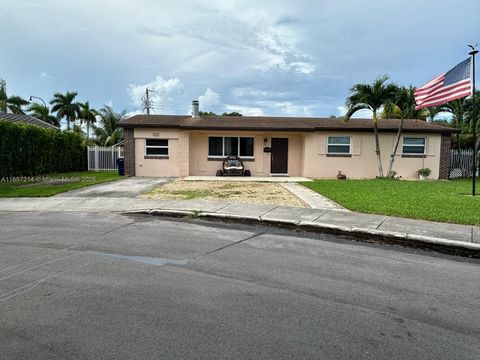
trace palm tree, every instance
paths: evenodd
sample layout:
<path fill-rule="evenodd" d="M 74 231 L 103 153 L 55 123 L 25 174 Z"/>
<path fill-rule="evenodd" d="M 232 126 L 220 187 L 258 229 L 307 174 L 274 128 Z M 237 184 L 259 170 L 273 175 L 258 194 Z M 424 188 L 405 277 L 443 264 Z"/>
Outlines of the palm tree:
<path fill-rule="evenodd" d="M 451 101 L 441 106 L 441 111 L 448 112 L 452 114 L 452 125 L 457 128 L 461 130 L 463 136 L 464 135 L 470 133 L 472 130 L 472 123 L 470 123 L 470 119 L 472 114 L 472 109 L 471 107 L 473 102 L 471 98 L 462 98 L 455 100 Z M 460 155 L 461 149 L 461 144 L 460 133 L 456 133 L 456 150 Z M 468 174 L 469 169 L 462 168 L 462 173 L 464 176 Z M 473 145 L 475 150 L 479 146 L 478 143 Z"/>
<path fill-rule="evenodd" d="M 351 95 L 346 100 L 347 112 L 345 116 L 345 120 L 348 121 L 354 113 L 360 110 L 364 110 L 366 109 L 372 111 L 373 115 L 374 132 L 376 153 L 379 176 L 383 178 L 383 171 L 380 148 L 378 130 L 378 121 L 377 114 L 380 108 L 386 104 L 391 102 L 397 90 L 397 86 L 393 84 L 388 84 L 386 83 L 389 77 L 386 75 L 374 81 L 373 84 L 355 84 L 351 89 Z"/>
<path fill-rule="evenodd" d="M 115 112 L 110 106 L 106 106 L 99 110 L 100 119 L 99 120 L 101 127 L 94 126 L 93 130 L 96 136 L 97 143 L 102 146 L 111 146 L 116 144 L 122 140 L 123 136 L 123 130 L 118 127 L 118 123 L 125 118 L 125 110 L 121 113 Z"/>
<path fill-rule="evenodd" d="M 2 112 L 6 113 L 8 109 L 7 102 L 8 98 L 6 90 L 6 82 L 2 79 L 0 79 L 0 112 Z"/>
<path fill-rule="evenodd" d="M 57 127 L 60 127 L 60 124 L 58 118 L 54 116 L 50 113 L 50 109 L 46 106 L 42 104 L 36 103 L 31 103 L 31 104 L 28 109 L 30 113 L 30 115 L 44 121 Z"/>
<path fill-rule="evenodd" d="M 414 97 L 414 89 L 411 85 L 410 87 L 398 87 L 395 95 L 392 101 L 386 104 L 384 114 L 389 118 L 393 118 L 396 116 L 389 116 L 389 114 L 398 114 L 400 121 L 395 142 L 391 156 L 388 169 L 387 176 L 392 177 L 393 175 L 392 171 L 402 132 L 405 119 L 425 119 L 427 115 L 425 110 L 415 110 L 416 105 Z"/>
<path fill-rule="evenodd" d="M 90 137 L 89 135 L 90 129 L 90 127 L 95 124 L 97 120 L 96 117 L 99 113 L 94 109 L 90 108 L 89 102 L 87 100 L 87 102 L 79 104 L 80 108 L 80 112 L 79 116 L 81 124 L 85 123 L 87 127 L 87 139 L 91 138 Z"/>
<path fill-rule="evenodd" d="M 12 96 L 8 97 L 6 89 L 6 82 L 2 79 L 0 79 L 0 112 L 9 112 L 17 114 L 24 114 L 23 106 L 30 104 L 28 101 L 19 96 Z"/>
<path fill-rule="evenodd" d="M 468 125 L 468 131 L 473 133 L 473 127 L 476 123 L 476 130 L 477 134 L 480 133 L 480 121 L 478 121 L 478 115 L 480 108 L 480 90 L 475 90 L 475 103 L 473 97 L 467 98 L 465 101 L 465 120 Z M 472 144 L 478 153 L 480 146 L 480 137 L 477 136 L 476 144 Z M 473 121 L 476 117 L 477 121 Z"/>
<path fill-rule="evenodd" d="M 25 114 L 23 107 L 29 104 L 29 101 L 26 100 L 19 96 L 14 95 L 7 98 L 7 106 L 10 111 L 15 114 Z"/>
<path fill-rule="evenodd" d="M 452 114 L 452 125 L 461 130 L 465 125 L 465 98 L 457 99 L 449 102 L 441 106 L 441 111 L 448 112 Z M 456 143 L 457 151 L 460 152 L 461 150 L 460 134 L 458 132 L 456 135 Z"/>
<path fill-rule="evenodd" d="M 65 94 L 57 93 L 54 94 L 54 98 L 50 102 L 53 106 L 51 110 L 57 113 L 57 118 L 60 120 L 65 117 L 67 121 L 67 129 L 70 130 L 70 122 L 75 122 L 80 112 L 80 108 L 78 103 L 74 102 L 75 97 L 77 96 L 77 92 L 66 92 Z"/>

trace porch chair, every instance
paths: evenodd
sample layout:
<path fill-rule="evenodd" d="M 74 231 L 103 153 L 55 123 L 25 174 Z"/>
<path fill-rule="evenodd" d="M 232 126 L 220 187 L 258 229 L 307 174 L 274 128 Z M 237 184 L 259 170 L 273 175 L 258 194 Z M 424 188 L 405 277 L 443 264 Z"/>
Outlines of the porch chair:
<path fill-rule="evenodd" d="M 228 156 L 223 162 L 223 175 L 226 176 L 243 176 L 244 174 L 244 166 L 242 160 L 237 156 Z"/>

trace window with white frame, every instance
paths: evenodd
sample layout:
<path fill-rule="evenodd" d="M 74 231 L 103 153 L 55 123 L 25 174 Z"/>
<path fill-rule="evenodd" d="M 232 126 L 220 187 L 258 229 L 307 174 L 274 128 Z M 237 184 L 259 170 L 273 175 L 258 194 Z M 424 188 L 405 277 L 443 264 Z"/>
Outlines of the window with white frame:
<path fill-rule="evenodd" d="M 169 156 L 168 139 L 146 139 L 145 142 L 145 155 L 150 156 Z"/>
<path fill-rule="evenodd" d="M 403 138 L 403 142 L 402 153 L 405 155 L 424 155 L 425 153 L 425 147 L 426 141 L 425 137 L 405 137 Z"/>
<path fill-rule="evenodd" d="M 351 152 L 351 137 L 347 136 L 330 136 L 332 137 L 328 137 L 327 146 L 327 154 L 350 154 Z"/>
<path fill-rule="evenodd" d="M 209 137 L 208 157 L 223 157 L 233 155 L 245 158 L 254 158 L 254 137 Z"/>

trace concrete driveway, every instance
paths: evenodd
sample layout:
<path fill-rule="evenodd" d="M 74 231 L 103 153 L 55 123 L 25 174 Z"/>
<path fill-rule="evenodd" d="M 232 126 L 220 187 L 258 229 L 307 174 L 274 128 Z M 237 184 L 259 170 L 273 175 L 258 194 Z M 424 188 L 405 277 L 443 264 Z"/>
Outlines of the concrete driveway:
<path fill-rule="evenodd" d="M 130 178 L 127 178 L 123 180 L 114 181 L 87 187 L 63 193 L 57 195 L 57 197 L 103 197 L 122 198 L 126 197 L 133 198 L 146 192 L 155 187 L 173 180 L 172 178 L 160 178 L 138 177 L 134 177 Z"/>

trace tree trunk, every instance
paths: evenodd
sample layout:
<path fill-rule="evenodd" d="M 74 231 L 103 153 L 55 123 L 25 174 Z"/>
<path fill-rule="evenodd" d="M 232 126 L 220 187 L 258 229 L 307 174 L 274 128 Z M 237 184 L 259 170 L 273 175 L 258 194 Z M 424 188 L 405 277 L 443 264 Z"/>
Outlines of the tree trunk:
<path fill-rule="evenodd" d="M 380 177 L 384 177 L 382 163 L 380 147 L 378 129 L 378 125 L 377 120 L 376 111 L 373 111 L 374 130 L 375 144 L 377 161 L 379 176 Z"/>
<path fill-rule="evenodd" d="M 395 158 L 403 129 L 404 118 L 403 120 L 403 117 L 400 121 L 400 125 L 399 126 L 395 143 L 391 157 L 387 174 L 388 177 L 392 177 L 391 175 Z"/>
<path fill-rule="evenodd" d="M 87 139 L 89 139 L 89 131 L 90 127 L 88 121 L 87 123 Z"/>

